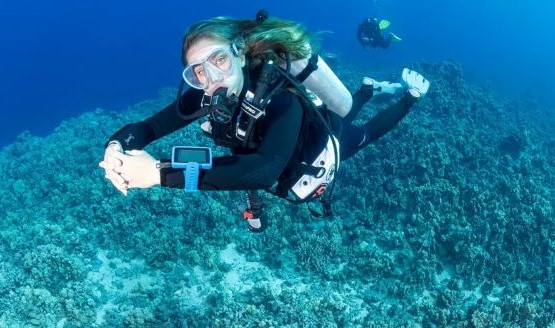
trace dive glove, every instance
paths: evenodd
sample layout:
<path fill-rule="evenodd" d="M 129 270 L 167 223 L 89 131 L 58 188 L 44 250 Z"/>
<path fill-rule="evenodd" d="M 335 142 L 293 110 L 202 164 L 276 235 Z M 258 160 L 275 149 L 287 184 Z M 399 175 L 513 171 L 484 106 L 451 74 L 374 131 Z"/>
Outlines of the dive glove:
<path fill-rule="evenodd" d="M 411 70 L 405 67 L 402 72 L 402 77 L 403 83 L 407 88 L 410 93 L 414 96 L 420 98 L 424 97 L 428 91 L 430 84 L 430 82 L 426 79 L 419 73 L 415 71 Z"/>

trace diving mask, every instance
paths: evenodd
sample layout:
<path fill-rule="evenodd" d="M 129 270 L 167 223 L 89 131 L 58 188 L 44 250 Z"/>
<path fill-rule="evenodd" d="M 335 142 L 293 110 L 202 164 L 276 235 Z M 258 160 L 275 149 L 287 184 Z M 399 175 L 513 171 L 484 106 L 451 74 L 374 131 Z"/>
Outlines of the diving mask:
<path fill-rule="evenodd" d="M 183 71 L 182 76 L 185 82 L 195 89 L 205 89 L 210 85 L 217 82 L 221 82 L 233 72 L 235 63 L 234 56 L 231 47 L 219 47 L 210 51 L 207 55 L 202 57 L 202 59 L 188 65 Z"/>

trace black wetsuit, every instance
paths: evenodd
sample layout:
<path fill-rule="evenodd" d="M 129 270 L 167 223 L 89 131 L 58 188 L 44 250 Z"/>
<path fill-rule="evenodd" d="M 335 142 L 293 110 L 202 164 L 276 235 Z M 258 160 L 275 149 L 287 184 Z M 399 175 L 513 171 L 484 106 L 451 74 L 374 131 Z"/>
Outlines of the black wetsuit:
<path fill-rule="evenodd" d="M 391 35 L 389 38 L 385 39 L 379 25 L 379 21 L 369 18 L 360 23 L 357 32 L 357 38 L 360 44 L 365 47 L 371 47 L 375 48 L 379 47 L 384 48 L 388 48 L 391 41 Z"/>
<path fill-rule="evenodd" d="M 213 158 L 213 169 L 200 171 L 198 190 L 245 190 L 266 189 L 272 186 L 286 172 L 286 168 L 293 156 L 301 156 L 298 147 L 299 143 L 306 150 L 321 150 L 323 137 L 327 139 L 327 135 L 315 136 L 313 131 L 304 131 L 307 127 L 305 114 L 299 97 L 290 92 L 282 92 L 273 97 L 266 110 L 266 115 L 260 120 L 258 129 L 261 141 L 257 148 L 252 150 L 232 149 L 232 155 Z M 350 123 L 362 107 L 372 96 L 372 90 L 361 89 L 353 95 L 353 107 L 348 116 L 344 118 L 340 138 L 341 161 L 347 159 L 358 151 L 390 130 L 407 114 L 415 99 L 407 93 L 400 101 L 388 109 L 379 113 L 363 126 L 355 126 Z M 189 125 L 193 121 L 184 119 L 177 113 L 175 101 L 153 116 L 143 121 L 125 126 L 112 136 L 109 140 L 119 140 L 124 150 L 141 149 L 152 142 Z M 200 109 L 203 90 L 189 89 L 182 96 L 180 101 L 182 114 L 190 114 Z M 184 182 L 182 171 L 171 169 L 161 169 L 161 186 L 183 188 Z"/>
<path fill-rule="evenodd" d="M 362 88 L 353 94 L 353 104 L 351 110 L 343 120 L 340 138 L 341 152 L 341 160 L 346 160 L 371 143 L 384 135 L 398 124 L 409 112 L 409 110 L 418 99 L 412 96 L 406 91 L 401 99 L 385 110 L 378 113 L 362 126 L 356 126 L 351 123 L 356 117 L 366 102 L 370 100 L 373 95 L 373 91 Z"/>

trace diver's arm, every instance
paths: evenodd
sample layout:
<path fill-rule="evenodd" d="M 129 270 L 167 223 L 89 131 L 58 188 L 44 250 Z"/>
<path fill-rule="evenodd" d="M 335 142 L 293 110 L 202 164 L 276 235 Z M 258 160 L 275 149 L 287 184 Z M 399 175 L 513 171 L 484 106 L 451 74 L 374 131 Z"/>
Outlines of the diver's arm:
<path fill-rule="evenodd" d="M 298 99 L 290 93 L 286 92 L 273 98 L 266 111 L 268 117 L 264 118 L 269 124 L 264 126 L 266 132 L 262 135 L 263 139 L 255 153 L 246 155 L 236 155 L 214 158 L 213 163 L 213 168 L 209 170 L 201 170 L 199 180 L 199 190 L 249 190 L 269 188 L 276 182 L 288 163 L 296 147 L 303 117 L 303 110 Z M 161 169 L 161 182 L 162 186 L 178 188 L 184 188 L 183 170 Z"/>
<path fill-rule="evenodd" d="M 148 118 L 140 122 L 128 124 L 111 136 L 108 141 L 118 141 L 121 145 L 124 151 L 134 149 L 142 149 L 153 141 L 157 140 L 190 124 L 194 120 L 185 120 L 179 116 L 176 106 L 176 100 L 159 112 Z M 203 93 L 202 91 L 190 88 L 182 96 L 180 101 L 181 105 L 181 111 L 185 114 L 189 114 L 194 112 L 199 109 Z"/>

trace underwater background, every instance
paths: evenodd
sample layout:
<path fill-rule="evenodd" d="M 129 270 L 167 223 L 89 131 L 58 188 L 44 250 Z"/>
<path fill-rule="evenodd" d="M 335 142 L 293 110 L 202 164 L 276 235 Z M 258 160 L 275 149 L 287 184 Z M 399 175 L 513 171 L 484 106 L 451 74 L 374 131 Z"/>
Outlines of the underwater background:
<path fill-rule="evenodd" d="M 551 77 L 555 76 L 554 5 L 546 1 L 472 1 L 453 3 L 434 1 L 343 1 L 339 4 L 287 2 L 262 3 L 166 1 L 162 2 L 102 1 L 3 2 L 0 14 L 0 107 L 3 113 L 0 140 L 0 327 L 555 327 L 555 114 Z M 393 131 L 342 165 L 336 187 L 333 218 L 324 220 L 311 217 L 306 207 L 292 205 L 269 195 L 264 198 L 273 225 L 262 235 L 251 234 L 239 217 L 240 192 L 186 194 L 178 190 L 132 190 L 127 198 L 114 189 L 98 166 L 106 139 L 124 124 L 144 119 L 173 100 L 180 75 L 180 45 L 183 32 L 192 22 L 218 15 L 250 18 L 262 7 L 272 15 L 299 21 L 322 36 L 322 47 L 338 75 L 351 91 L 357 89 L 363 76 L 396 81 L 403 67 L 415 69 L 431 81 L 430 92 Z M 385 50 L 364 49 L 356 42 L 356 25 L 368 15 L 391 20 L 390 30 L 404 39 Z M 173 144 L 210 145 L 197 129 L 191 127 L 158 141 L 146 149 L 156 157 L 167 156 Z M 361 122 L 388 105 L 390 100 L 369 103 L 360 117 Z"/>
<path fill-rule="evenodd" d="M 466 79 L 491 86 L 509 96 L 530 98 L 553 104 L 551 79 L 555 74 L 555 44 L 553 40 L 555 4 L 546 0 L 514 1 L 491 0 L 451 1 L 430 0 L 422 1 L 376 1 L 347 0 L 328 5 L 313 1 L 278 1 L 272 2 L 257 0 L 245 2 L 214 0 L 208 5 L 201 1 L 166 0 L 161 2 L 120 0 L 48 1 L 23 0 L 2 2 L 0 13 L 0 108 L 4 114 L 0 134 L 0 147 L 11 143 L 21 131 L 28 130 L 35 135 L 46 135 L 63 120 L 98 107 L 119 111 L 131 104 L 156 95 L 159 88 L 177 86 L 180 76 L 180 47 L 184 30 L 194 21 L 220 15 L 250 18 L 262 7 L 273 15 L 302 22 L 313 32 L 329 31 L 322 39 L 324 49 L 341 57 L 342 61 L 364 69 L 398 68 L 414 60 L 434 61 L 453 59 L 463 65 Z M 369 15 L 391 20 L 390 30 L 404 39 L 386 50 L 364 49 L 356 42 L 356 30 L 360 21 Z"/>

